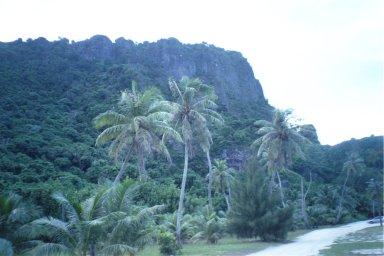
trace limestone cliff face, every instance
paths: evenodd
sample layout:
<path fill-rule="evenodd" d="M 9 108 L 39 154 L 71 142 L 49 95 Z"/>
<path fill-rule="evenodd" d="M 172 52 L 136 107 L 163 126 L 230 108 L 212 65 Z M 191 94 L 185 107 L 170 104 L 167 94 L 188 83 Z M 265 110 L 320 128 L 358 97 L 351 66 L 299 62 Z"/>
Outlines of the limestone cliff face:
<path fill-rule="evenodd" d="M 183 76 L 196 77 L 200 78 L 205 82 L 214 86 L 219 97 L 220 105 L 227 110 L 236 109 L 246 110 L 246 108 L 257 108 L 261 109 L 265 117 L 272 108 L 268 105 L 264 97 L 262 88 L 259 82 L 255 77 L 251 67 L 247 61 L 239 52 L 229 51 L 207 44 L 183 44 L 175 39 L 164 39 L 151 43 L 147 42 L 136 44 L 134 42 L 120 38 L 114 43 L 104 36 L 95 36 L 87 40 L 73 43 L 77 53 L 88 60 L 102 60 L 114 63 L 125 64 L 135 66 L 140 66 L 140 69 L 147 73 L 151 73 L 154 80 L 159 86 L 166 87 L 168 78 L 171 77 L 178 79 Z"/>

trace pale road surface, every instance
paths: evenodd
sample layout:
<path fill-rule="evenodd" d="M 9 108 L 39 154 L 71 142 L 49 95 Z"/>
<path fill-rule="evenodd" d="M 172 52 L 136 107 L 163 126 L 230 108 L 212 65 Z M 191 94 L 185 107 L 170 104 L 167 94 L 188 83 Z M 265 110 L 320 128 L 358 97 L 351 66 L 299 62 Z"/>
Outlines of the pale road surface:
<path fill-rule="evenodd" d="M 310 232 L 295 239 L 294 242 L 278 246 L 268 248 L 259 252 L 246 255 L 249 256 L 314 256 L 318 255 L 319 251 L 333 244 L 336 239 L 351 233 L 370 227 L 377 225 L 375 224 L 368 224 L 367 221 L 360 221 L 338 227 L 321 229 Z"/>

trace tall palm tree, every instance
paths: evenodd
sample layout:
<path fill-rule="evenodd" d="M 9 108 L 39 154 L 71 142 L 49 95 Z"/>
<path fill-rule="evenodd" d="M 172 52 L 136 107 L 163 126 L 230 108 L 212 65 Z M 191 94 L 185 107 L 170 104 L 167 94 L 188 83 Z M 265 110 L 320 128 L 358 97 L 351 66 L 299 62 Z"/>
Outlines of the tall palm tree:
<path fill-rule="evenodd" d="M 213 181 L 214 185 L 218 191 L 224 195 L 226 202 L 227 206 L 227 210 L 229 211 L 231 207 L 231 188 L 230 184 L 232 179 L 233 179 L 233 170 L 232 168 L 228 168 L 226 160 L 223 160 L 215 159 L 213 169 Z"/>
<path fill-rule="evenodd" d="M 342 172 L 346 174 L 346 176 L 343 185 L 341 195 L 339 201 L 335 223 L 337 223 L 340 221 L 342 210 L 342 204 L 345 194 L 348 180 L 350 175 L 358 172 L 362 169 L 364 161 L 363 160 L 356 152 L 352 152 L 348 157 L 348 159 L 343 165 Z"/>
<path fill-rule="evenodd" d="M 220 123 L 222 122 L 222 117 L 215 111 L 216 105 L 213 101 L 216 97 L 214 93 L 213 88 L 203 83 L 198 79 L 190 79 L 187 77 L 183 77 L 178 84 L 173 80 L 169 81 L 170 90 L 175 98 L 175 102 L 172 103 L 173 113 L 173 122 L 175 126 L 180 128 L 184 145 L 184 167 L 177 215 L 176 236 L 179 244 L 181 241 L 181 221 L 184 208 L 185 188 L 187 176 L 189 158 L 192 148 L 192 143 L 194 139 L 196 139 L 205 152 L 207 156 L 210 171 L 212 174 L 212 169 L 210 163 L 209 149 L 212 142 L 212 138 L 208 126 L 209 121 Z M 210 175 L 210 180 L 208 186 L 209 200 L 211 200 L 212 175 Z"/>
<path fill-rule="evenodd" d="M 152 235 L 153 216 L 162 209 L 162 206 L 156 206 L 148 208 L 139 208 L 132 205 L 132 193 L 134 189 L 130 180 L 113 186 L 109 189 L 102 189 L 94 196 L 86 200 L 80 204 L 73 203 L 60 193 L 56 193 L 52 196 L 61 206 L 64 211 L 64 219 L 59 219 L 51 217 L 45 217 L 34 221 L 24 226 L 20 229 L 20 233 L 28 237 L 35 246 L 28 253 L 32 255 L 68 255 L 83 256 L 88 255 L 92 256 L 96 255 L 133 255 L 149 241 L 148 237 Z"/>
<path fill-rule="evenodd" d="M 123 159 L 120 170 L 113 183 L 119 182 L 122 177 L 126 167 L 127 162 L 133 153 L 137 156 L 137 163 L 139 174 L 139 180 L 146 180 L 148 176 L 145 166 L 146 157 L 153 152 L 161 153 L 166 156 L 170 161 L 170 155 L 162 137 L 166 133 L 176 139 L 181 140 L 180 135 L 168 125 L 171 115 L 165 108 L 160 93 L 154 88 L 146 90 L 142 93 L 138 91 L 136 83 L 132 81 L 132 89 L 123 91 L 121 97 L 118 107 L 119 111 L 107 111 L 97 116 L 94 120 L 94 126 L 99 129 L 104 129 L 100 135 L 96 138 L 96 145 L 102 145 L 112 141 L 109 152 L 116 160 L 121 156 Z"/>
<path fill-rule="evenodd" d="M 254 123 L 258 129 L 257 134 L 262 136 L 253 142 L 252 147 L 253 148 L 257 149 L 257 157 L 264 157 L 270 177 L 271 183 L 274 183 L 275 176 L 277 177 L 281 200 L 283 207 L 285 207 L 284 196 L 280 177 L 280 173 L 286 171 L 292 164 L 292 159 L 294 155 L 298 155 L 300 157 L 304 157 L 301 147 L 306 143 L 310 143 L 310 141 L 299 133 L 300 129 L 305 129 L 297 126 L 290 124 L 289 119 L 292 111 L 286 110 L 287 111 L 275 110 L 273 121 L 271 122 L 264 120 L 259 120 Z"/>

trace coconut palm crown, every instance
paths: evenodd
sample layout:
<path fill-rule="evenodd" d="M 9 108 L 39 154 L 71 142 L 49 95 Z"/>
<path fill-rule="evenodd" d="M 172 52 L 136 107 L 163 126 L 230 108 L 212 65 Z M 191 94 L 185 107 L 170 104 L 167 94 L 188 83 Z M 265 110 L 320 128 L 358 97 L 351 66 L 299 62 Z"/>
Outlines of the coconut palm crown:
<path fill-rule="evenodd" d="M 115 183 L 120 181 L 124 172 L 128 160 L 135 154 L 137 158 L 137 163 L 140 180 L 146 180 L 148 176 L 145 166 L 146 157 L 154 152 L 163 154 L 170 161 L 170 155 L 163 139 L 163 135 L 167 134 L 178 140 L 181 140 L 180 135 L 168 125 L 171 115 L 166 108 L 159 91 L 153 88 L 148 89 L 143 92 L 138 91 L 136 83 L 132 81 L 132 89 L 123 91 L 118 106 L 118 111 L 107 111 L 97 116 L 94 120 L 94 126 L 98 129 L 104 129 L 96 139 L 97 146 L 111 142 L 109 150 L 110 156 L 116 159 L 123 158 L 120 170 L 115 179 Z"/>
<path fill-rule="evenodd" d="M 306 143 L 311 143 L 308 139 L 299 133 L 301 129 L 305 129 L 302 127 L 290 124 L 290 120 L 291 111 L 287 110 L 286 111 L 276 110 L 274 114 L 273 121 L 271 122 L 264 120 L 259 120 L 254 123 L 258 127 L 257 134 L 261 136 L 253 142 L 252 147 L 257 153 L 257 157 L 265 159 L 267 169 L 271 177 L 271 181 L 274 181 L 275 174 L 277 177 L 283 206 L 285 206 L 279 172 L 286 171 L 292 164 L 292 160 L 293 156 L 304 157 L 302 146 Z"/>
<path fill-rule="evenodd" d="M 181 188 L 178 210 L 177 216 L 176 235 L 180 244 L 181 240 L 181 222 L 183 211 L 183 203 L 185 195 L 185 187 L 187 175 L 189 157 L 192 152 L 193 140 L 197 141 L 199 145 L 203 150 L 206 153 L 209 167 L 209 176 L 208 193 L 209 201 L 211 201 L 212 174 L 212 170 L 209 153 L 210 147 L 212 143 L 212 137 L 208 126 L 209 122 L 214 123 L 222 123 L 223 119 L 219 113 L 215 111 L 216 105 L 215 101 L 217 97 L 212 87 L 203 83 L 200 79 L 191 79 L 187 77 L 183 77 L 178 83 L 174 80 L 170 79 L 169 84 L 170 89 L 175 99 L 172 104 L 173 114 L 172 120 L 176 127 L 180 129 L 184 145 L 184 167 Z"/>
<path fill-rule="evenodd" d="M 234 178 L 233 175 L 234 171 L 233 169 L 228 167 L 227 164 L 226 160 L 223 160 L 215 159 L 213 167 L 213 182 L 215 187 L 218 192 L 224 195 L 227 205 L 227 210 L 230 210 L 231 205 L 231 182 Z"/>

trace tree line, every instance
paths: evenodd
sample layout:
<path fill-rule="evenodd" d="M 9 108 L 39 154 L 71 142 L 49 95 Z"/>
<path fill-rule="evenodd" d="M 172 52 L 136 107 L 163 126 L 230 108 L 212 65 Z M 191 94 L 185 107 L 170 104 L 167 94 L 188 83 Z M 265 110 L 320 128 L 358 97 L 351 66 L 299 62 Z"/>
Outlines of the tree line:
<path fill-rule="evenodd" d="M 93 126 L 101 131 L 96 140 L 97 147 L 108 144 L 110 157 L 120 166 L 113 182 L 107 183 L 91 197 L 84 201 L 76 204 L 67 199 L 63 194 L 57 192 L 52 195 L 60 208 L 61 217 L 41 217 L 41 211 L 23 203 L 21 198 L 16 195 L 3 196 L 0 201 L 2 233 L 0 235 L 0 249 L 7 255 L 12 255 L 13 251 L 36 255 L 134 255 L 155 237 L 159 243 L 162 253 L 172 255 L 187 241 L 205 240 L 209 243 L 215 243 L 227 232 L 242 237 L 260 237 L 266 241 L 284 239 L 288 231 L 292 228 L 294 206 L 286 201 L 281 175 L 291 176 L 300 179 L 301 217 L 307 228 L 311 225 L 307 215 L 306 199 L 312 185 L 312 174 L 309 172 L 309 182 L 301 175 L 291 170 L 294 158 L 305 158 L 303 148 L 312 142 L 304 135 L 312 132 L 305 126 L 300 126 L 290 121 L 291 111 L 276 110 L 271 121 L 258 120 L 253 123 L 258 137 L 250 147 L 253 153 L 245 169 L 239 172 L 228 167 L 225 159 L 216 159 L 212 162 L 210 153 L 213 142 L 212 131 L 224 126 L 224 119 L 217 110 L 217 97 L 212 87 L 195 78 L 184 77 L 179 81 L 169 79 L 169 87 L 173 100 L 165 100 L 156 88 L 150 88 L 143 91 L 139 90 L 137 84 L 133 82 L 130 90 L 124 90 L 116 107 L 100 114 L 93 119 Z M 173 164 L 171 151 L 185 155 L 177 210 L 170 214 L 160 214 L 166 206 L 158 205 L 147 207 L 135 201 L 135 194 L 140 188 L 140 184 L 128 179 L 126 174 L 128 163 L 136 163 L 139 183 L 148 181 L 147 160 L 155 155 L 163 156 L 169 164 Z M 196 216 L 185 214 L 186 188 L 190 159 L 199 149 L 204 153 L 207 165 L 206 194 L 207 201 Z M 361 170 L 363 164 L 355 154 L 342 167 L 346 174 L 338 204 L 335 224 L 340 222 L 350 172 Z M 221 212 L 214 208 L 213 199 L 213 189 L 225 198 L 226 212 Z"/>

